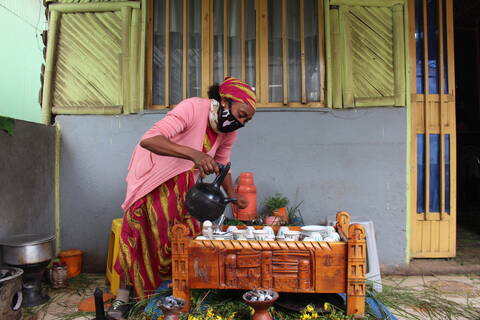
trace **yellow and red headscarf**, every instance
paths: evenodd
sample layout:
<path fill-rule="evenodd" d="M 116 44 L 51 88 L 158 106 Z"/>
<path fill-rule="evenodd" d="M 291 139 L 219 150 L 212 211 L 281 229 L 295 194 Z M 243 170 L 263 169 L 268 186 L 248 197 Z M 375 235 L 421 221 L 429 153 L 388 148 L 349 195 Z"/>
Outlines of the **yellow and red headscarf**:
<path fill-rule="evenodd" d="M 244 82 L 236 78 L 232 77 L 225 77 L 224 81 L 220 84 L 219 89 L 219 93 L 221 98 L 230 99 L 242 103 L 246 104 L 250 106 L 255 110 L 256 96 L 254 92 L 252 87 Z"/>

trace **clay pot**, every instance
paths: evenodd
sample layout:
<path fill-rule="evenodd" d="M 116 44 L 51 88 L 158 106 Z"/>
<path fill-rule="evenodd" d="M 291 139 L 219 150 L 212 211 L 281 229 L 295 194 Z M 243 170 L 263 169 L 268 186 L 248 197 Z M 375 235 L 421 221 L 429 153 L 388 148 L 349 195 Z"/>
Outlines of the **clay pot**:
<path fill-rule="evenodd" d="M 83 258 L 83 252 L 79 250 L 66 250 L 61 252 L 60 252 L 58 256 L 61 262 L 65 264 L 67 267 L 68 274 L 68 278 L 71 278 L 77 276 L 81 273 L 82 262 Z"/>
<path fill-rule="evenodd" d="M 160 299 L 157 303 L 157 305 L 164 315 L 164 320 L 178 320 L 178 315 L 181 311 L 185 303 L 184 299 L 175 298 L 179 303 L 179 305 L 174 307 L 173 306 L 169 306 L 165 301 L 166 298 L 162 298 L 164 299 Z"/>
<path fill-rule="evenodd" d="M 255 310 L 255 312 L 252 318 L 254 320 L 272 320 L 272 318 L 268 310 L 275 302 L 279 297 L 278 293 L 274 291 L 272 291 L 273 295 L 273 299 L 266 301 L 251 301 L 246 298 L 248 292 L 243 295 L 242 297 L 245 303 L 250 306 Z"/>
<path fill-rule="evenodd" d="M 237 179 L 235 187 L 235 192 L 244 196 L 248 202 L 248 206 L 243 209 L 238 208 L 236 205 L 232 204 L 232 211 L 234 216 L 237 220 L 246 221 L 251 221 L 255 219 L 257 214 L 256 207 L 256 188 L 253 177 L 253 173 L 249 172 L 242 172 Z"/>
<path fill-rule="evenodd" d="M 282 218 L 282 220 L 288 223 L 288 215 L 286 207 L 282 207 L 284 208 L 279 208 L 272 212 L 273 216 L 280 217 Z"/>
<path fill-rule="evenodd" d="M 282 221 L 282 218 L 277 216 L 267 216 L 264 220 L 264 224 L 267 225 L 280 225 Z"/>
<path fill-rule="evenodd" d="M 50 281 L 51 283 L 53 288 L 62 288 L 67 287 L 68 283 L 67 282 L 68 273 L 67 266 L 64 264 L 56 263 L 55 262 L 50 270 Z"/>

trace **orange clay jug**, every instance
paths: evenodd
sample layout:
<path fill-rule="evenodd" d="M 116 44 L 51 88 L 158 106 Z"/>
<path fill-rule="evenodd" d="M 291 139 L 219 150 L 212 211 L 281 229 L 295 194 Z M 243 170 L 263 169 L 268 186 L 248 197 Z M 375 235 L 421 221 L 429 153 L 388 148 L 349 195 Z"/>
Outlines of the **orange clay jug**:
<path fill-rule="evenodd" d="M 242 172 L 239 176 L 236 181 L 235 188 L 235 192 L 242 195 L 248 202 L 248 206 L 243 209 L 238 208 L 236 205 L 232 205 L 232 209 L 234 217 L 238 220 L 245 221 L 251 221 L 255 219 L 257 215 L 256 206 L 256 187 L 254 183 L 253 174 L 252 172 Z"/>

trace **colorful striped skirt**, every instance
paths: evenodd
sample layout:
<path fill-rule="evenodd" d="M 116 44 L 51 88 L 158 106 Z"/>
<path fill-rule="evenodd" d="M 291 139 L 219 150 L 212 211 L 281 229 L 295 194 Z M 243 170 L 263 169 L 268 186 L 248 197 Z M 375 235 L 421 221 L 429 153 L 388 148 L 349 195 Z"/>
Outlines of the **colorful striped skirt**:
<path fill-rule="evenodd" d="M 171 277 L 171 228 L 178 223 L 185 224 L 193 237 L 200 232 L 200 223 L 190 215 L 185 208 L 185 201 L 186 193 L 194 185 L 194 175 L 192 170 L 183 173 L 167 181 L 145 196 L 134 203 L 125 213 L 122 228 L 119 253 L 115 268 L 127 285 L 133 285 L 137 297 L 144 297 L 153 293 L 160 285 L 162 281 Z"/>

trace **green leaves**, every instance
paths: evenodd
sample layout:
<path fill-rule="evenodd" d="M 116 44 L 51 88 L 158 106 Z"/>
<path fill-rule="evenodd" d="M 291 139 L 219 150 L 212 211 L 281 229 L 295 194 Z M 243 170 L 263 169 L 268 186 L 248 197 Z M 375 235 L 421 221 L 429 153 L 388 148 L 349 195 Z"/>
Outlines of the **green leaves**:
<path fill-rule="evenodd" d="M 0 130 L 4 131 L 10 135 L 14 134 L 13 133 L 14 128 L 15 124 L 15 120 L 14 119 L 0 116 Z"/>
<path fill-rule="evenodd" d="M 276 193 L 275 195 L 270 197 L 266 198 L 264 203 L 267 208 L 272 212 L 277 209 L 282 208 L 287 206 L 289 202 L 288 198 L 283 196 L 281 193 Z"/>

